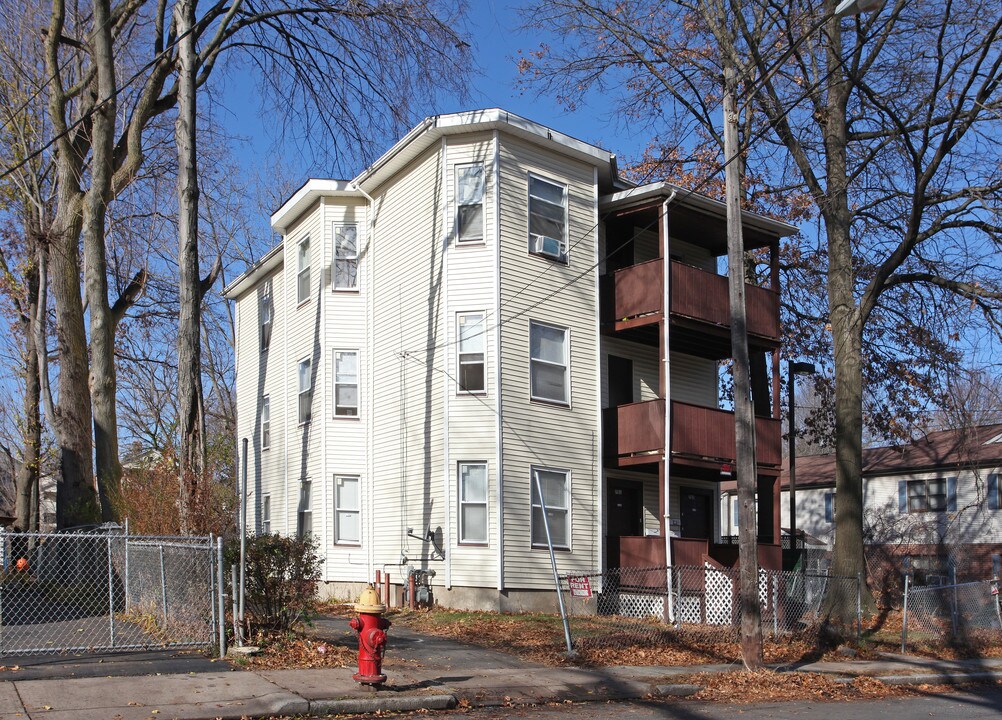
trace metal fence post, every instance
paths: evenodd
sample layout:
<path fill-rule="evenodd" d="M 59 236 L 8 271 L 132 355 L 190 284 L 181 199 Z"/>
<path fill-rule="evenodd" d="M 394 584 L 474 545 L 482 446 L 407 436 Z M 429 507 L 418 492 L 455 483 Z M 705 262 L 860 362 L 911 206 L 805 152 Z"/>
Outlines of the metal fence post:
<path fill-rule="evenodd" d="M 129 550 L 128 527 L 128 519 L 126 519 L 125 524 L 124 555 L 124 584 L 125 606 L 125 611 L 128 612 L 131 604 L 130 593 L 129 562 Z"/>
<path fill-rule="evenodd" d="M 166 628 L 168 621 L 168 605 L 166 585 L 166 579 L 164 555 L 164 548 L 162 543 L 158 545 L 159 551 L 159 557 L 162 593 L 162 604 L 164 623 L 164 627 Z"/>
<path fill-rule="evenodd" d="M 862 573 L 857 573 L 856 591 L 857 629 L 857 642 L 861 637 L 861 628 L 862 612 L 861 605 L 862 583 Z"/>
<path fill-rule="evenodd" d="M 219 621 L 217 626 L 218 632 L 219 657 L 225 657 L 226 653 L 226 644 L 224 616 L 223 569 L 223 542 L 221 537 L 217 539 L 217 583 L 218 613 Z"/>
<path fill-rule="evenodd" d="M 906 653 L 907 632 L 908 624 L 908 606 L 910 578 L 909 574 L 905 572 L 904 581 L 903 616 L 902 625 L 902 635 L 901 652 Z"/>
<path fill-rule="evenodd" d="M 116 644 L 116 639 L 114 613 L 113 565 L 112 564 L 112 536 L 109 534 L 107 538 L 107 557 L 108 579 L 109 611 L 109 622 L 111 647 L 114 648 Z"/>
<path fill-rule="evenodd" d="M 780 637 L 780 573 L 773 573 L 773 637 L 776 638 Z"/>

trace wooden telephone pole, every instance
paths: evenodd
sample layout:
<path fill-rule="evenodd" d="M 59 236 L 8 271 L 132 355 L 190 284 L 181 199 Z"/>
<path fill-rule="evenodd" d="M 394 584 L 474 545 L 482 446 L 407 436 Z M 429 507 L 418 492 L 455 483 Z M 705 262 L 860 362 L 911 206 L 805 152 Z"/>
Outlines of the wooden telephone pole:
<path fill-rule="evenodd" d="M 739 560 L 741 607 L 741 647 L 743 664 L 748 671 L 762 668 L 762 637 L 758 583 L 756 495 L 757 477 L 755 453 L 755 421 L 750 389 L 750 366 L 747 335 L 744 277 L 744 251 L 741 216 L 740 187 L 741 180 L 737 154 L 738 148 L 737 72 L 730 60 L 725 60 L 724 75 L 724 138 L 729 294 L 734 392 L 736 456 L 736 476 L 739 507 Z"/>

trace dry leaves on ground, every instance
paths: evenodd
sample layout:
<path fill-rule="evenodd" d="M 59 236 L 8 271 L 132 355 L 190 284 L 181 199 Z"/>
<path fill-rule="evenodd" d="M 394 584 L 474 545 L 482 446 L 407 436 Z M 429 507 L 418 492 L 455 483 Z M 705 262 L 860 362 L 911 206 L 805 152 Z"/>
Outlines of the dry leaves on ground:
<path fill-rule="evenodd" d="M 244 665 L 258 669 L 315 668 L 341 668 L 354 666 L 358 652 L 340 645 L 304 638 L 272 637 L 261 639 L 261 652 L 257 655 L 251 656 L 241 661 Z"/>

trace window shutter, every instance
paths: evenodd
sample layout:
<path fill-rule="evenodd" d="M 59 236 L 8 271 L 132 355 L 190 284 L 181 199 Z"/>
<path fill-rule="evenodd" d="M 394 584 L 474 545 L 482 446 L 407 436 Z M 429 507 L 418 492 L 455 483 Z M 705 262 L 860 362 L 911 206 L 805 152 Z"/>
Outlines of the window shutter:
<path fill-rule="evenodd" d="M 988 476 L 987 486 L 988 502 L 988 510 L 998 510 L 998 474 L 992 474 Z"/>
<path fill-rule="evenodd" d="M 947 477 L 947 512 L 955 512 L 957 509 L 957 477 Z"/>
<path fill-rule="evenodd" d="M 908 509 L 907 504 L 907 488 L 906 481 L 900 480 L 898 483 L 898 505 L 900 513 L 906 513 Z"/>
<path fill-rule="evenodd" d="M 825 521 L 831 523 L 833 520 L 833 493 L 828 492 L 824 494 L 825 506 Z"/>

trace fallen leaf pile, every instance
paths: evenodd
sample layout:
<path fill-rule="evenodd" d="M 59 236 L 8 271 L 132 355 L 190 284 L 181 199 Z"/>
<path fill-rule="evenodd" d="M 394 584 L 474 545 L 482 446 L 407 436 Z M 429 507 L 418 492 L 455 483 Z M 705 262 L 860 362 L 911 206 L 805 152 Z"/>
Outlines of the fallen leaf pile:
<path fill-rule="evenodd" d="M 278 636 L 260 639 L 262 651 L 257 655 L 251 656 L 241 661 L 244 665 L 258 669 L 313 668 L 338 668 L 351 667 L 356 661 L 357 651 L 337 644 L 305 638 L 293 638 Z"/>

